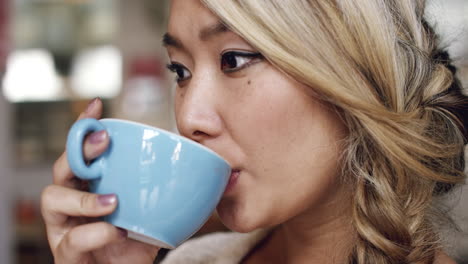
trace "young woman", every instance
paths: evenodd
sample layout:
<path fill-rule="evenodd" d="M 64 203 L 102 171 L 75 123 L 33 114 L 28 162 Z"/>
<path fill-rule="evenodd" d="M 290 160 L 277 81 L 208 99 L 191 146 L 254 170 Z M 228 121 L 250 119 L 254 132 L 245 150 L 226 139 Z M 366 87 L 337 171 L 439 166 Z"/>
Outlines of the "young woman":
<path fill-rule="evenodd" d="M 270 0 L 206 1 L 192 0 L 172 0 L 168 30 L 163 40 L 171 60 L 168 68 L 176 74 L 175 108 L 177 125 L 181 134 L 210 148 L 226 158 L 233 167 L 230 183 L 217 209 L 220 218 L 227 227 L 236 232 L 210 235 L 189 241 L 169 254 L 163 263 L 455 263 L 443 252 L 434 218 L 439 212 L 433 206 L 438 199 L 464 180 L 463 146 L 466 140 L 464 120 L 468 102 L 455 78 L 446 53 L 438 51 L 436 36 L 423 18 L 424 0 L 366 1 L 340 0 Z M 54 183 L 43 192 L 43 214 L 47 227 L 49 241 L 57 263 L 152 263 L 159 249 L 127 239 L 125 232 L 103 222 L 94 222 L 89 219 L 111 213 L 118 202 L 113 195 L 98 196 L 86 192 L 70 171 L 63 155 L 54 165 Z M 104 151 L 109 143 L 107 135 L 102 131 L 90 135 L 84 146 L 85 157 L 92 159 Z M 100 117 L 102 104 L 95 99 L 80 117 Z"/>

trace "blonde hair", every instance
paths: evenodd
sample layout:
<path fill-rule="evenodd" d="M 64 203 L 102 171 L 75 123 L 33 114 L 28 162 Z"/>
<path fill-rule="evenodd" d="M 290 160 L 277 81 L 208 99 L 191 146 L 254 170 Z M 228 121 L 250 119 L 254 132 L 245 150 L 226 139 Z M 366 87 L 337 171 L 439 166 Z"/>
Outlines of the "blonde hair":
<path fill-rule="evenodd" d="M 464 181 L 463 167 L 464 125 L 457 111 L 466 110 L 467 102 L 454 78 L 454 74 L 449 68 L 446 54 L 438 51 L 436 36 L 424 19 L 424 0 L 378 0 L 366 1 L 344 0 L 236 0 L 230 1 L 204 0 L 205 5 L 210 9 L 230 28 L 259 50 L 271 63 L 300 82 L 309 86 L 321 99 L 330 103 L 338 108 L 349 130 L 344 158 L 344 173 L 355 185 L 353 208 L 353 221 L 358 240 L 349 259 L 349 263 L 432 263 L 439 244 L 437 233 L 431 220 L 433 202 L 435 197 L 450 190 L 455 185 Z"/>

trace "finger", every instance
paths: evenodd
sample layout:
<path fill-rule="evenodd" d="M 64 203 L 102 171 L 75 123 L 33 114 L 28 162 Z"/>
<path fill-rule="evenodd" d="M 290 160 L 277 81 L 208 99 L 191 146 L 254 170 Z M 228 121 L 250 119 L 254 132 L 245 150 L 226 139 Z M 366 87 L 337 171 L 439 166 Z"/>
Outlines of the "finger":
<path fill-rule="evenodd" d="M 57 185 L 51 185 L 45 188 L 41 196 L 41 206 L 42 214 L 47 226 L 52 227 L 57 226 L 61 228 L 70 216 L 97 217 L 107 215 L 113 212 L 117 205 L 117 196 L 112 194 L 106 195 L 101 195 L 83 192 Z"/>
<path fill-rule="evenodd" d="M 88 105 L 86 109 L 79 115 L 78 120 L 85 118 L 94 118 L 98 119 L 102 116 L 103 106 L 102 102 L 100 98 L 94 98 L 96 99 L 91 100 Z"/>
<path fill-rule="evenodd" d="M 82 188 L 84 181 L 76 177 L 71 170 L 68 163 L 66 150 L 55 162 L 52 169 L 53 175 L 53 184 L 75 189 L 86 190 Z"/>
<path fill-rule="evenodd" d="M 109 142 L 109 137 L 106 131 L 105 130 L 101 130 L 101 131 L 94 132 L 89 135 L 86 139 L 83 148 L 83 153 L 86 160 L 91 160 L 98 157 L 100 155 L 107 149 Z"/>
<path fill-rule="evenodd" d="M 69 187 L 74 187 L 74 182 L 71 180 L 75 177 L 74 176 L 69 166 L 67 159 L 67 155 L 66 150 L 55 162 L 53 166 L 52 172 L 53 174 L 53 183 L 55 184 L 64 186 Z"/>
<path fill-rule="evenodd" d="M 74 183 L 73 180 L 74 176 L 68 164 L 66 150 L 57 160 L 54 164 L 53 169 L 53 180 L 54 184 L 62 185 L 68 187 L 74 187 Z M 85 118 L 95 118 L 97 119 L 101 117 L 103 108 L 102 101 L 98 98 L 91 101 L 88 105 L 85 111 L 79 115 L 78 120 Z"/>
<path fill-rule="evenodd" d="M 55 257 L 64 263 L 81 263 L 85 254 L 116 242 L 127 240 L 127 231 L 115 227 L 105 222 L 97 222 L 99 223 L 94 223 L 77 226 L 72 229 L 63 237 L 61 242 L 55 250 Z"/>

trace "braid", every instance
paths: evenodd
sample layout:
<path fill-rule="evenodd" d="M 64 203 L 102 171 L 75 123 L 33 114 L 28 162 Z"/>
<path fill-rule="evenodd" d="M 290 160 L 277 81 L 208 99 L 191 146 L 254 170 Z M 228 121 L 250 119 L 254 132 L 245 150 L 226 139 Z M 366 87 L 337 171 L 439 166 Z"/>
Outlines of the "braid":
<path fill-rule="evenodd" d="M 395 165 L 395 161 L 386 157 L 387 155 L 379 151 L 374 142 L 367 140 L 365 135 L 348 149 L 348 156 L 362 157 L 358 160 L 349 161 L 348 168 L 352 167 L 353 174 L 357 179 L 354 197 L 353 216 L 358 237 L 358 242 L 351 257 L 353 262 L 362 264 L 385 263 L 431 263 L 434 257 L 434 246 L 438 237 L 433 233 L 431 223 L 427 218 L 423 217 L 430 206 L 430 200 L 431 193 L 425 192 L 418 192 L 408 186 L 416 186 L 422 190 L 431 187 L 431 181 L 409 176 L 410 172 L 399 165 Z"/>
<path fill-rule="evenodd" d="M 397 40 L 399 45 L 400 59 L 406 59 L 406 71 L 404 112 L 399 113 L 402 119 L 396 118 L 390 114 L 400 110 L 387 107 L 395 104 L 381 102 L 389 109 L 389 121 L 385 125 L 372 122 L 372 116 L 367 120 L 360 118 L 348 118 L 348 124 L 357 124 L 349 130 L 359 130 L 361 135 L 351 138 L 347 155 L 347 169 L 356 179 L 356 185 L 353 216 L 359 239 L 350 258 L 350 263 L 433 263 L 436 251 L 440 245 L 430 214 L 435 196 L 447 193 L 458 183 L 463 182 L 464 176 L 463 142 L 467 142 L 467 97 L 462 94 L 460 82 L 455 77 L 456 71 L 447 52 L 437 48 L 437 36 L 420 13 L 419 20 L 422 31 L 421 39 L 415 39 L 418 34 L 408 34 L 412 31 L 408 28 Z M 398 156 L 388 152 L 389 144 L 378 139 L 382 136 L 400 141 L 396 147 L 403 155 Z M 409 165 L 405 155 L 413 160 L 414 166 Z M 389 101 L 390 96 L 380 95 L 379 97 Z M 379 91 L 386 91 L 380 86 Z"/>

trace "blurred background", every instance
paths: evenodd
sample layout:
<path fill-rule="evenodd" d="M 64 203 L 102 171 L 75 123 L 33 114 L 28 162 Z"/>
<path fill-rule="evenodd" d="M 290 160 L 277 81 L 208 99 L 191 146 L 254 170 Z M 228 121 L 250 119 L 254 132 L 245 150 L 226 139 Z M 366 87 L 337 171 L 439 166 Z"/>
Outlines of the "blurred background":
<path fill-rule="evenodd" d="M 161 37 L 165 30 L 168 4 L 167 0 L 0 0 L 0 263 L 52 263 L 40 214 L 39 199 L 42 189 L 51 182 L 51 169 L 53 162 L 63 150 L 69 127 L 91 99 L 100 96 L 106 105 L 104 116 L 129 119 L 176 131 L 172 111 L 172 77 L 163 69 L 167 59 L 161 45 Z M 468 88 L 468 0 L 431 0 L 429 4 L 428 18 L 435 25 L 456 61 L 464 86 Z M 450 243 L 449 252 L 461 263 L 468 263 L 468 187 L 457 192 L 451 203 L 456 221 L 464 231 L 450 232 L 447 236 Z M 223 229 L 214 216 L 200 232 L 204 233 Z"/>

